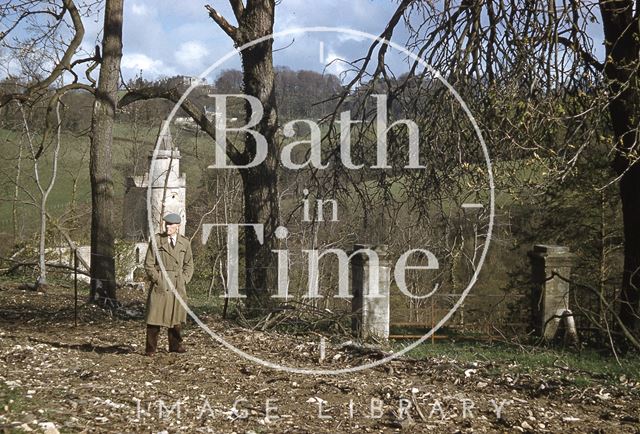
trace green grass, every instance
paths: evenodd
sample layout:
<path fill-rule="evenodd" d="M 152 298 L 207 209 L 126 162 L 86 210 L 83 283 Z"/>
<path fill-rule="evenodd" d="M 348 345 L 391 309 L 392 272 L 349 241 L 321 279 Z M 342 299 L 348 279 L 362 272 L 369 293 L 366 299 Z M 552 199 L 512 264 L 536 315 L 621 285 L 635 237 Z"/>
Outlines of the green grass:
<path fill-rule="evenodd" d="M 85 204 L 90 204 L 89 161 L 89 152 L 90 140 L 88 136 L 76 136 L 63 131 L 58 161 L 58 171 L 55 183 L 47 201 L 49 213 L 57 217 L 67 211 L 72 201 Z M 135 129 L 131 124 L 117 123 L 114 127 L 114 140 L 112 148 L 114 191 L 117 207 L 121 202 L 124 192 L 125 179 L 132 164 L 135 146 L 137 146 L 140 163 L 138 174 L 144 173 L 147 169 L 149 152 L 154 146 L 158 131 L 158 126 L 142 126 Z M 172 128 L 174 141 L 182 152 L 181 171 L 186 173 L 188 181 L 188 189 L 193 191 L 200 183 L 204 168 L 213 162 L 213 141 L 204 133 L 199 134 L 197 140 L 198 151 L 196 156 L 196 136 L 192 133 Z M 20 137 L 20 133 L 5 129 L 0 129 L 0 149 L 5 157 L 0 162 L 0 173 L 5 182 L 0 197 L 0 222 L 5 232 L 11 232 L 12 212 L 12 202 Z M 19 194 L 19 221 L 25 226 L 24 233 L 28 234 L 36 230 L 39 218 L 38 208 L 24 202 L 32 202 L 31 196 L 38 202 L 40 195 L 34 177 L 34 169 L 25 138 L 23 144 L 21 171 L 21 190 Z M 46 188 L 52 173 L 52 149 L 46 149 L 39 163 L 41 179 Z M 77 177 L 75 198 L 73 198 L 74 181 Z"/>
<path fill-rule="evenodd" d="M 87 202 L 89 198 L 88 167 L 88 138 L 78 137 L 68 134 L 62 134 L 58 161 L 58 170 L 54 186 L 48 198 L 48 208 L 51 214 L 58 215 L 65 211 L 72 199 L 74 186 L 74 179 L 77 178 L 75 198 L 76 202 Z M 19 137 L 17 133 L 7 130 L 0 130 L 0 149 L 6 157 L 0 161 L 0 172 L 3 176 L 5 187 L 0 195 L 0 220 L 5 228 L 9 230 L 12 213 L 12 205 L 10 200 L 13 196 L 19 145 Z M 40 194 L 35 181 L 34 166 L 26 143 L 23 139 L 20 186 L 24 189 L 19 192 L 19 202 L 31 202 L 30 194 L 36 201 L 40 201 Z M 53 171 L 52 156 L 53 149 L 45 149 L 39 164 L 39 174 L 44 188 L 48 186 Z M 18 207 L 21 220 L 31 228 L 38 224 L 38 211 L 36 207 L 24 203 Z"/>
<path fill-rule="evenodd" d="M 24 393 L 17 387 L 12 389 L 4 383 L 0 383 L 0 412 L 6 417 L 5 422 L 8 423 L 15 421 L 20 413 L 29 409 L 28 403 Z"/>
<path fill-rule="evenodd" d="M 7 424 L 20 423 L 27 423 L 34 432 L 39 431 L 35 421 L 44 422 L 62 418 L 66 418 L 67 413 L 63 410 L 58 408 L 52 408 L 51 402 L 61 402 L 67 393 L 63 390 L 54 388 L 46 391 L 46 399 L 42 391 L 36 389 L 36 394 L 27 396 L 27 390 L 24 386 L 14 387 L 13 390 L 4 383 L 0 383 L 0 413 L 6 418 L 4 422 Z M 4 432 L 24 432 L 13 425 L 13 430 L 9 431 L 5 426 Z M 59 427 L 63 432 L 69 432 Z"/>
<path fill-rule="evenodd" d="M 620 365 L 613 356 L 606 356 L 591 350 L 584 350 L 580 352 L 569 352 L 551 348 L 523 347 L 504 344 L 464 343 L 440 342 L 435 344 L 423 344 L 408 352 L 407 356 L 419 359 L 424 359 L 441 356 L 446 356 L 462 363 L 494 361 L 498 364 L 506 364 L 515 371 L 529 373 L 540 370 L 566 370 L 574 375 L 574 382 L 577 387 L 591 384 L 595 378 L 602 379 L 606 382 L 616 383 L 623 376 L 632 381 L 640 381 L 640 357 L 632 356 L 620 358 Z M 399 343 L 397 349 L 403 348 Z"/>
<path fill-rule="evenodd" d="M 188 290 L 188 302 L 190 307 L 198 316 L 221 315 L 223 310 L 224 303 L 224 299 L 220 297 L 220 294 L 214 291 L 209 298 L 209 296 L 206 288 L 196 288 L 190 287 Z M 231 310 L 238 300 L 230 300 L 229 305 L 229 310 Z"/>
<path fill-rule="evenodd" d="M 4 383 L 0 383 L 0 411 L 5 417 L 5 423 L 19 422 L 25 422 L 25 415 L 29 415 L 43 421 L 49 420 L 51 413 L 47 408 L 47 402 L 38 399 L 38 392 L 32 398 L 27 398 L 25 389 L 21 387 L 17 387 L 11 388 Z M 38 412 L 34 414 L 34 409 L 42 409 L 42 412 Z M 30 426 L 34 429 L 34 424 Z"/>
<path fill-rule="evenodd" d="M 4 409 L 4 406 L 8 406 L 12 409 L 15 410 L 20 408 L 21 404 L 23 404 L 25 400 L 19 388 L 11 388 L 4 383 L 0 383 L 0 407 Z"/>
<path fill-rule="evenodd" d="M 59 161 L 59 170 L 55 185 L 49 197 L 48 203 L 51 214 L 59 215 L 68 209 L 74 184 L 74 178 L 77 177 L 75 201 L 86 204 L 90 202 L 89 165 L 89 135 L 77 136 L 63 131 Z M 113 169 L 114 192 L 117 204 L 124 193 L 125 176 L 129 175 L 127 168 L 131 166 L 136 146 L 139 160 L 138 174 L 143 174 L 147 167 L 149 151 L 154 147 L 161 119 L 157 119 L 154 125 L 140 125 L 136 127 L 130 123 L 119 122 L 114 125 L 113 160 Z M 187 176 L 188 187 L 192 192 L 200 185 L 207 166 L 213 162 L 213 140 L 201 131 L 197 137 L 194 133 L 172 126 L 172 135 L 182 154 L 181 169 Z M 5 180 L 5 187 L 0 195 L 0 220 L 5 228 L 10 228 L 12 213 L 11 199 L 13 195 L 13 181 L 16 171 L 15 166 L 21 132 L 4 129 L 0 129 L 0 149 L 6 157 L 0 163 L 0 172 Z M 540 163 L 511 162 L 509 163 L 497 163 L 494 168 L 494 173 L 504 172 L 515 175 L 523 181 L 539 173 Z M 33 162 L 29 161 L 26 143 L 23 137 L 22 183 L 24 188 L 37 198 L 39 194 L 33 179 Z M 21 218 L 33 231 L 38 219 L 37 208 L 27 205 L 20 205 Z M 47 181 L 51 174 L 51 150 L 47 151 L 40 165 L 41 177 Z M 402 197 L 406 192 L 405 180 L 399 179 L 391 185 L 391 193 L 396 198 Z M 506 193 L 497 192 L 497 204 L 507 204 L 513 199 Z M 365 182 L 363 187 L 373 193 L 379 188 L 375 182 Z M 24 201 L 30 201 L 27 194 L 23 192 L 20 197 Z M 474 200 L 486 201 L 487 197 L 478 197 Z M 518 167 L 511 167 L 514 163 Z"/>

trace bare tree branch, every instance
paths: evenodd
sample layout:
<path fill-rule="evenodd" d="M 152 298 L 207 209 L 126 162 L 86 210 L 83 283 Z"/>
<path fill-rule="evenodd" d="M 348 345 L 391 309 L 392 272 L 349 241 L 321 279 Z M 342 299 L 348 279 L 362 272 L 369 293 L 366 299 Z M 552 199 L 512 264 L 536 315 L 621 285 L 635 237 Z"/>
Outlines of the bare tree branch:
<path fill-rule="evenodd" d="M 119 109 L 137 101 L 161 98 L 177 103 L 182 96 L 175 88 L 168 90 L 155 87 L 140 88 L 142 89 L 133 90 L 124 95 L 117 104 Z M 198 126 L 212 138 L 215 139 L 216 135 L 214 126 L 200 109 L 192 102 L 185 98 L 180 107 L 191 116 Z M 242 165 L 245 158 L 232 143 L 227 143 L 227 151 L 229 159 L 236 165 Z"/>
<path fill-rule="evenodd" d="M 209 15 L 224 32 L 228 34 L 235 43 L 238 43 L 239 39 L 238 34 L 238 29 L 232 25 L 210 5 L 205 5 L 205 7 L 209 13 Z"/>
<path fill-rule="evenodd" d="M 54 15 L 60 21 L 67 11 L 70 15 L 73 26 L 75 32 L 72 39 L 66 48 L 64 53 L 48 76 L 42 80 L 37 81 L 32 85 L 28 87 L 24 93 L 11 93 L 0 96 L 0 108 L 14 99 L 23 102 L 30 100 L 34 96 L 43 91 L 46 91 L 50 85 L 56 81 L 65 71 L 71 71 L 73 66 L 81 61 L 71 62 L 73 57 L 79 48 L 84 37 L 85 31 L 81 16 L 73 0 L 63 0 L 63 9 L 59 15 Z"/>
<path fill-rule="evenodd" d="M 593 67 L 597 71 L 601 73 L 604 72 L 604 65 L 600 62 L 590 53 L 585 50 L 576 43 L 571 41 L 565 37 L 559 36 L 557 39 L 558 41 L 567 47 L 578 53 L 585 63 Z"/>
<path fill-rule="evenodd" d="M 244 13 L 244 5 L 242 0 L 229 0 L 231 6 L 233 10 L 235 16 L 238 21 L 240 22 Z"/>

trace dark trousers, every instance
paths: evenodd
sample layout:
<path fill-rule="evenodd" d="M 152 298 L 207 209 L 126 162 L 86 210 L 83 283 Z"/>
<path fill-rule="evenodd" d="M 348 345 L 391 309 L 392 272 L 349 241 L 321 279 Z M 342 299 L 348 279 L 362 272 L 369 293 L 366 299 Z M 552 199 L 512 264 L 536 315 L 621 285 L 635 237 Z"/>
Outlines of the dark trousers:
<path fill-rule="evenodd" d="M 183 351 L 181 331 L 181 325 L 176 325 L 168 329 L 169 352 L 181 352 Z M 146 353 L 149 354 L 155 353 L 157 349 L 158 338 L 160 330 L 160 326 L 147 324 L 146 343 Z"/>

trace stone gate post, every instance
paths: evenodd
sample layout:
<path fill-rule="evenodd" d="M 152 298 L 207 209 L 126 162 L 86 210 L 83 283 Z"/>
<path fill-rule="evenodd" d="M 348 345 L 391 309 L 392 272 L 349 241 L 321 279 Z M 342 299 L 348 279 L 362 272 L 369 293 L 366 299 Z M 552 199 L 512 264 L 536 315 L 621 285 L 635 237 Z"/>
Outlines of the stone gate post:
<path fill-rule="evenodd" d="M 574 263 L 575 255 L 569 251 L 568 247 L 553 245 L 535 245 L 532 251 L 528 253 L 532 267 L 532 280 L 534 285 L 532 296 L 534 328 L 538 334 L 548 340 L 553 338 L 560 322 L 559 318 L 553 319 L 554 315 L 560 315 L 569 309 L 569 280 L 571 276 L 571 269 Z"/>
<path fill-rule="evenodd" d="M 390 310 L 390 287 L 391 275 L 390 266 L 387 256 L 387 245 L 374 246 L 361 244 L 354 244 L 354 255 L 351 261 L 352 277 L 352 330 L 355 336 L 364 339 L 374 338 L 380 340 L 387 340 L 389 336 Z M 362 249 L 370 249 L 378 256 L 377 266 L 365 252 L 357 252 Z"/>

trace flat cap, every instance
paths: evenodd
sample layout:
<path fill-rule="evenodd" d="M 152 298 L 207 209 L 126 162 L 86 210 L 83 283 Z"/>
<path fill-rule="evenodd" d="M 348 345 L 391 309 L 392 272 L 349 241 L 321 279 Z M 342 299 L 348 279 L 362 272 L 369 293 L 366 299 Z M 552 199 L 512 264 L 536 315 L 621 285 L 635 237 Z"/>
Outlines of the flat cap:
<path fill-rule="evenodd" d="M 179 215 L 175 213 L 170 213 L 164 216 L 164 221 L 169 224 L 179 224 L 181 221 L 181 219 Z"/>

